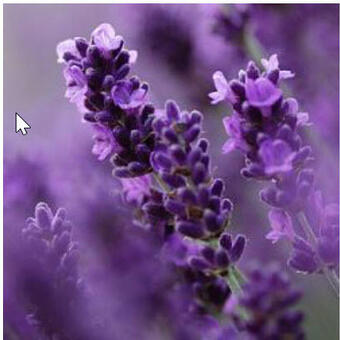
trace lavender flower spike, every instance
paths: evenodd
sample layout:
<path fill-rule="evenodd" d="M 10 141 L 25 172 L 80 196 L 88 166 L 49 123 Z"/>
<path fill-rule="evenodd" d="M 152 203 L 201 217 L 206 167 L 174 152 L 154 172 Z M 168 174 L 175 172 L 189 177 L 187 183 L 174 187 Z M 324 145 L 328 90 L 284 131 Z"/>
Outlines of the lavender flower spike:
<path fill-rule="evenodd" d="M 222 150 L 226 153 L 234 149 L 240 150 L 245 155 L 245 167 L 240 171 L 245 177 L 261 180 L 267 180 L 269 185 L 260 192 L 260 198 L 272 208 L 269 214 L 272 230 L 266 237 L 275 243 L 282 237 L 292 243 L 293 250 L 288 263 L 297 271 L 306 273 L 323 272 L 329 277 L 334 277 L 338 285 L 338 280 L 335 275 L 328 275 L 327 271 L 336 269 L 338 265 L 339 241 L 338 219 L 334 218 L 327 218 L 338 209 L 337 205 L 329 205 L 325 207 L 321 199 L 321 194 L 315 188 L 313 169 L 309 167 L 312 157 L 311 147 L 302 143 L 301 128 L 308 125 L 308 114 L 300 112 L 297 100 L 293 98 L 284 98 L 283 93 L 279 87 L 279 80 L 293 77 L 293 72 L 280 70 L 277 56 L 273 55 L 267 60 L 261 60 L 265 70 L 262 74 L 254 62 L 249 62 L 246 70 L 241 70 L 237 79 L 220 82 L 217 89 L 220 94 L 231 90 L 231 95 L 224 96 L 225 100 L 232 106 L 233 110 L 231 117 L 225 118 L 224 123 L 229 138 Z M 217 100 L 212 100 L 213 105 Z"/>
<path fill-rule="evenodd" d="M 251 339 L 265 340 L 274 339 L 292 339 L 299 340 L 305 338 L 304 333 L 301 326 L 304 316 L 300 311 L 295 310 L 295 306 L 301 298 L 301 292 L 292 288 L 290 282 L 280 269 L 274 267 L 263 270 L 255 268 L 250 271 L 248 277 L 249 281 L 243 286 L 243 295 L 239 297 L 238 302 L 239 307 L 245 311 L 246 319 L 240 317 L 239 312 L 233 312 L 235 321 L 239 328 L 249 334 Z M 236 304 L 232 310 L 236 310 Z"/>
<path fill-rule="evenodd" d="M 83 284 L 78 271 L 78 246 L 72 239 L 72 225 L 66 218 L 66 212 L 61 207 L 54 215 L 46 203 L 37 203 L 35 210 L 35 216 L 27 219 L 26 225 L 22 231 L 24 246 L 27 251 L 26 266 L 28 270 L 23 279 L 23 292 L 30 305 L 33 306 L 31 312 L 27 317 L 29 321 L 49 336 L 53 337 L 57 335 L 62 339 L 79 338 L 79 330 L 76 326 L 78 312 L 77 308 L 82 303 L 83 291 Z"/>
<path fill-rule="evenodd" d="M 83 38 L 68 39 L 57 46 L 58 61 L 64 65 L 64 74 L 67 88 L 66 95 L 71 101 L 77 104 L 78 109 L 83 115 L 83 119 L 93 125 L 95 130 L 93 153 L 98 156 L 99 161 L 111 156 L 115 170 L 115 174 L 120 177 L 135 177 L 151 172 L 149 158 L 154 146 L 154 136 L 151 126 L 153 118 L 154 108 L 147 100 L 148 85 L 142 82 L 136 77 L 128 77 L 131 67 L 136 62 L 137 52 L 124 49 L 124 42 L 121 36 L 116 36 L 111 24 L 102 24 L 94 30 L 89 41 Z"/>

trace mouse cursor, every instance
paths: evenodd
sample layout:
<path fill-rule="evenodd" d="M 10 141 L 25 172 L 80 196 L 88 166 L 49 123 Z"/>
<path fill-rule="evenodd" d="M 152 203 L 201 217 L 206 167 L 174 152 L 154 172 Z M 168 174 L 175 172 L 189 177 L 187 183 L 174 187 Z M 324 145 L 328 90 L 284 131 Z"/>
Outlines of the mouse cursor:
<path fill-rule="evenodd" d="M 20 130 L 22 134 L 22 135 L 26 135 L 27 133 L 26 129 L 30 129 L 32 127 L 17 113 L 15 113 L 15 131 L 17 134 Z"/>

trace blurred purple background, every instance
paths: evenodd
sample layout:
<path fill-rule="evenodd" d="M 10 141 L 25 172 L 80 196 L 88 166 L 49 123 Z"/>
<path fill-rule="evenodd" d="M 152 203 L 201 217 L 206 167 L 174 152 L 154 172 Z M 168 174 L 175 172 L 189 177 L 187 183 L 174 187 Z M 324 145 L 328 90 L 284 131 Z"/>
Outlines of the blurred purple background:
<path fill-rule="evenodd" d="M 55 207 L 64 206 L 77 227 L 75 233 L 86 249 L 83 261 L 90 276 L 95 256 L 99 258 L 109 253 L 118 231 L 131 217 L 129 210 L 122 204 L 119 193 L 120 187 L 112 178 L 110 163 L 99 163 L 91 153 L 91 133 L 75 109 L 64 97 L 64 81 L 60 67 L 56 62 L 56 46 L 58 42 L 73 36 L 88 36 L 99 23 L 108 22 L 114 26 L 118 34 L 123 36 L 129 48 L 138 50 L 139 55 L 135 70 L 139 77 L 150 83 L 153 101 L 161 107 L 167 98 L 176 99 L 181 107 L 200 110 L 204 115 L 204 127 L 210 143 L 216 173 L 225 179 L 229 196 L 235 204 L 233 227 L 246 234 L 250 240 L 245 259 L 253 258 L 264 263 L 276 258 L 284 264 L 284 247 L 274 247 L 264 237 L 268 230 L 266 208 L 257 198 L 258 187 L 253 183 L 249 183 L 238 174 L 243 160 L 237 153 L 223 157 L 220 150 L 226 138 L 221 119 L 228 113 L 210 105 L 207 95 L 213 88 L 211 77 L 214 70 L 223 70 L 229 79 L 251 58 L 236 39 L 216 29 L 216 14 L 220 9 L 218 5 L 5 5 L 4 19 L 4 204 L 5 308 L 10 311 L 15 299 L 14 279 L 18 236 L 26 217 L 31 216 L 36 202 L 43 200 Z M 309 112 L 313 127 L 305 137 L 314 147 L 318 182 L 327 202 L 337 201 L 339 194 L 339 141 L 338 137 L 339 123 L 339 9 L 337 5 L 250 5 L 246 8 L 248 28 L 262 46 L 265 58 L 276 52 L 284 69 L 291 69 L 297 75 L 289 84 L 290 90 L 299 101 L 303 111 Z M 291 276 L 305 289 L 304 309 L 308 311 L 307 328 L 310 339 L 336 339 L 338 313 L 328 289 L 321 278 L 306 279 L 291 272 Z M 32 127 L 24 137 L 14 132 L 14 115 L 17 111 Z M 7 312 L 7 327 L 14 332 L 17 322 Z"/>

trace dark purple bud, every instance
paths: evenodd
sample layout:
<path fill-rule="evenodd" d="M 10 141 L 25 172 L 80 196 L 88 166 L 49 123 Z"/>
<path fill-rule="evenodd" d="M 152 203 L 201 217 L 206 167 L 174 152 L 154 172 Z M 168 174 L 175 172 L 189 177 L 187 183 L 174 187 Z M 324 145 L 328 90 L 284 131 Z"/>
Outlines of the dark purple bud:
<path fill-rule="evenodd" d="M 211 186 L 210 190 L 212 195 L 218 196 L 222 196 L 221 195 L 224 189 L 224 185 L 222 180 L 220 179 L 215 179 L 212 185 Z"/>
<path fill-rule="evenodd" d="M 190 237 L 195 238 L 200 238 L 204 236 L 204 231 L 202 225 L 188 221 L 183 221 L 178 223 L 178 231 L 183 234 Z"/>
<path fill-rule="evenodd" d="M 112 130 L 113 134 L 114 137 L 117 143 L 124 147 L 129 147 L 130 145 L 130 136 L 129 132 L 126 128 L 117 126 L 117 127 Z"/>
<path fill-rule="evenodd" d="M 190 124 L 194 125 L 195 124 L 200 124 L 202 121 L 203 117 L 201 113 L 197 111 L 192 111 L 190 115 Z"/>
<path fill-rule="evenodd" d="M 113 170 L 113 175 L 114 177 L 123 178 L 127 178 L 132 177 L 130 172 L 127 168 L 123 167 L 119 167 L 121 168 L 117 168 Z"/>
<path fill-rule="evenodd" d="M 215 259 L 215 251 L 212 247 L 206 246 L 201 250 L 202 257 L 203 256 L 208 262 L 213 263 L 214 263 Z"/>
<path fill-rule="evenodd" d="M 240 98 L 241 100 L 245 98 L 245 88 L 243 84 L 240 81 L 236 80 L 232 80 L 229 85 L 236 96 Z"/>
<path fill-rule="evenodd" d="M 153 126 L 154 130 L 160 134 L 161 133 L 164 126 L 164 123 L 162 119 L 154 119 L 153 124 Z M 177 136 L 175 136 L 176 138 L 177 140 Z"/>
<path fill-rule="evenodd" d="M 169 100 L 168 100 L 165 105 L 165 108 L 167 116 L 170 121 L 177 121 L 179 118 L 179 113 L 180 111 L 178 106 L 175 101 Z"/>
<path fill-rule="evenodd" d="M 201 158 L 202 152 L 200 148 L 195 148 L 191 150 L 188 156 L 188 163 L 192 166 L 194 166 Z"/>
<path fill-rule="evenodd" d="M 178 143 L 178 138 L 176 132 L 171 128 L 166 128 L 163 133 L 165 138 L 168 139 L 169 142 L 174 143 Z"/>
<path fill-rule="evenodd" d="M 141 139 L 141 132 L 138 130 L 132 130 L 130 133 L 130 138 L 131 142 L 135 145 L 139 143 Z"/>
<path fill-rule="evenodd" d="M 112 88 L 115 82 L 115 80 L 113 76 L 112 75 L 109 75 L 105 76 L 105 77 L 102 85 L 105 90 L 107 91 L 111 91 Z"/>
<path fill-rule="evenodd" d="M 205 186 L 200 186 L 198 192 L 198 201 L 201 206 L 206 207 L 209 205 L 210 192 L 209 191 Z"/>
<path fill-rule="evenodd" d="M 120 68 L 123 65 L 128 63 L 129 61 L 130 56 L 128 52 L 126 51 L 122 51 L 118 56 L 116 61 L 115 62 L 115 68 L 116 70 Z"/>
<path fill-rule="evenodd" d="M 84 57 L 86 56 L 86 52 L 88 47 L 88 43 L 85 38 L 77 37 L 74 39 L 76 47 L 82 57 Z"/>
<path fill-rule="evenodd" d="M 279 69 L 274 69 L 276 70 L 271 71 L 267 76 L 267 77 L 275 86 L 278 83 L 279 77 L 280 72 Z"/>
<path fill-rule="evenodd" d="M 246 242 L 246 239 L 244 235 L 237 235 L 236 239 L 233 244 L 232 248 L 230 252 L 231 261 L 234 262 L 238 261 L 240 258 L 244 250 Z"/>
<path fill-rule="evenodd" d="M 187 188 L 180 188 L 178 191 L 178 195 L 182 202 L 191 204 L 195 204 L 196 202 L 196 197 L 194 193 L 191 189 Z"/>
<path fill-rule="evenodd" d="M 212 210 L 206 209 L 204 212 L 204 220 L 206 224 L 207 228 L 210 232 L 215 232 L 219 230 L 221 226 L 220 225 L 218 222 L 217 216 Z"/>
<path fill-rule="evenodd" d="M 130 71 L 130 66 L 127 64 L 124 65 L 118 70 L 117 71 L 114 76 L 115 76 L 115 80 L 117 81 L 122 79 L 126 77 Z"/>
<path fill-rule="evenodd" d="M 200 139 L 198 142 L 197 146 L 204 152 L 206 152 L 209 146 L 209 142 L 205 139 Z"/>
<path fill-rule="evenodd" d="M 90 113 L 86 113 L 83 115 L 83 119 L 91 123 L 97 122 L 96 121 L 95 115 L 96 114 L 92 113 L 88 112 Z"/>
<path fill-rule="evenodd" d="M 229 263 L 230 263 L 228 255 L 226 251 L 222 249 L 218 249 L 216 253 L 216 263 L 219 267 L 224 268 L 228 267 Z"/>
<path fill-rule="evenodd" d="M 170 212 L 183 218 L 187 217 L 186 216 L 186 212 L 185 205 L 182 203 L 178 201 L 171 199 L 167 199 L 165 203 L 165 208 Z"/>
<path fill-rule="evenodd" d="M 205 166 L 201 163 L 200 162 L 195 164 L 192 172 L 192 176 L 193 182 L 197 185 L 203 182 L 204 182 L 205 179 L 207 175 L 207 170 Z"/>
<path fill-rule="evenodd" d="M 102 60 L 101 59 L 101 55 L 100 51 L 98 47 L 91 45 L 93 46 L 89 46 L 87 50 L 87 59 L 90 61 L 88 62 L 95 64 L 93 65 L 97 65 L 100 64 Z"/>
<path fill-rule="evenodd" d="M 193 125 L 189 130 L 184 133 L 184 136 L 183 136 L 187 143 L 190 143 L 194 141 L 199 135 L 201 131 L 201 129 L 199 125 Z"/>
<path fill-rule="evenodd" d="M 179 175 L 169 174 L 164 172 L 160 174 L 162 178 L 170 187 L 175 188 L 177 188 L 185 186 L 185 181 L 183 177 Z"/>
<path fill-rule="evenodd" d="M 210 267 L 209 263 L 202 258 L 194 256 L 189 259 L 189 265 L 195 269 L 200 270 L 204 270 Z"/>
<path fill-rule="evenodd" d="M 208 169 L 210 162 L 210 157 L 206 154 L 202 156 L 200 161 L 201 161 L 202 164 L 204 164 L 204 166 Z"/>
<path fill-rule="evenodd" d="M 157 152 L 155 155 L 155 160 L 158 164 L 161 167 L 166 169 L 170 169 L 172 166 L 172 162 L 170 158 L 163 153 L 161 152 Z"/>
<path fill-rule="evenodd" d="M 223 211 L 227 211 L 229 212 L 233 210 L 233 206 L 232 202 L 228 199 L 223 199 L 222 202 L 222 207 L 221 207 Z"/>
<path fill-rule="evenodd" d="M 260 76 L 260 72 L 258 68 L 254 62 L 252 61 L 251 60 L 248 64 L 247 69 L 247 77 L 251 79 L 255 80 Z"/>
<path fill-rule="evenodd" d="M 128 169 L 132 174 L 137 175 L 141 175 L 145 173 L 145 166 L 139 162 L 130 162 L 128 165 Z"/>
<path fill-rule="evenodd" d="M 172 145 L 169 150 L 171 155 L 175 160 L 178 164 L 182 165 L 185 163 L 186 159 L 186 154 L 184 150 L 178 145 L 174 144 L 176 145 Z"/>
<path fill-rule="evenodd" d="M 232 247 L 232 239 L 231 235 L 227 233 L 223 233 L 220 238 L 219 240 L 219 244 L 225 249 L 229 251 Z"/>
<path fill-rule="evenodd" d="M 218 214 L 220 213 L 220 211 L 221 199 L 218 197 L 214 196 L 210 198 L 209 203 L 209 207 Z"/>
<path fill-rule="evenodd" d="M 143 210 L 148 214 L 151 216 L 162 219 L 168 217 L 168 213 L 167 213 L 162 205 L 156 204 L 150 202 L 143 204 Z"/>
<path fill-rule="evenodd" d="M 149 148 L 144 144 L 138 144 L 136 147 L 136 155 L 139 161 L 143 162 L 144 163 L 148 163 L 150 158 L 150 153 L 151 153 Z"/>

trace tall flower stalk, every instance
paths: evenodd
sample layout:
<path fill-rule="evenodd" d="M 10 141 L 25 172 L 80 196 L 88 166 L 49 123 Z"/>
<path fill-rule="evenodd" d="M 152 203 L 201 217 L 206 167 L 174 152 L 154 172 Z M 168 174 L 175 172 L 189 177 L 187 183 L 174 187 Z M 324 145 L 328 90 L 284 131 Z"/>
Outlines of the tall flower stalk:
<path fill-rule="evenodd" d="M 223 152 L 228 153 L 235 149 L 240 150 L 245 157 L 245 167 L 240 171 L 245 178 L 267 182 L 268 186 L 260 192 L 260 198 L 271 207 L 269 218 L 272 230 L 266 237 L 274 243 L 281 239 L 287 239 L 293 248 L 288 264 L 298 272 L 309 273 L 319 272 L 323 273 L 334 289 L 337 295 L 339 290 L 337 273 L 339 250 L 338 245 L 339 237 L 338 208 L 337 204 L 323 205 L 321 191 L 316 189 L 314 178 L 314 172 L 311 164 L 313 160 L 311 146 L 303 144 L 303 140 L 301 135 L 302 129 L 309 126 L 308 113 L 300 112 L 298 103 L 295 98 L 284 98 L 283 92 L 280 87 L 281 81 L 295 76 L 291 71 L 280 70 L 277 56 L 273 55 L 268 60 L 262 59 L 263 73 L 254 62 L 250 62 L 245 70 L 240 70 L 238 78 L 228 82 L 220 71 L 213 74 L 216 91 L 210 94 L 213 104 L 225 101 L 232 106 L 233 111 L 231 116 L 224 118 L 223 122 L 229 138 L 223 147 Z"/>
<path fill-rule="evenodd" d="M 64 73 L 67 84 L 66 97 L 76 103 L 85 120 L 94 126 L 95 132 L 95 145 L 93 151 L 101 161 L 110 156 L 114 167 L 114 175 L 122 179 L 124 198 L 135 206 L 136 223 L 142 227 L 158 234 L 163 244 L 161 252 L 162 257 L 177 268 L 182 288 L 186 287 L 193 298 L 187 309 L 188 313 L 208 320 L 227 319 L 224 308 L 231 295 L 240 295 L 246 281 L 235 265 L 243 253 L 246 242 L 244 235 L 232 236 L 226 232 L 231 216 L 232 206 L 230 200 L 224 197 L 224 183 L 212 174 L 207 140 L 201 138 L 202 122 L 202 114 L 197 111 L 188 112 L 180 110 L 175 101 L 167 101 L 164 109 L 155 110 L 147 95 L 148 85 L 129 75 L 131 64 L 135 61 L 136 53 L 124 49 L 123 38 L 116 36 L 112 27 L 104 23 L 94 30 L 89 41 L 83 38 L 76 38 L 60 43 L 57 48 L 58 60 L 64 64 Z M 223 326 L 222 332 L 231 331 Z"/>

